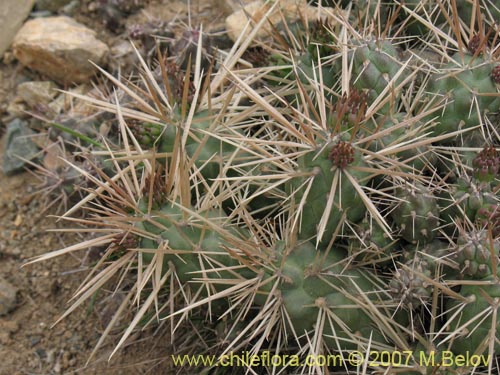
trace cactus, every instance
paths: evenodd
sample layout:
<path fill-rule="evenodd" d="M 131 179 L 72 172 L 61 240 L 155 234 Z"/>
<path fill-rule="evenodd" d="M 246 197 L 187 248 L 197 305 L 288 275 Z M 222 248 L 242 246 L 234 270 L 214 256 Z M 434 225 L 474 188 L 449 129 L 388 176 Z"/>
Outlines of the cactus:
<path fill-rule="evenodd" d="M 293 194 L 297 205 L 301 207 L 301 222 L 299 234 L 300 238 L 310 239 L 318 235 L 317 240 L 321 241 L 324 237 L 328 242 L 342 220 L 345 213 L 347 221 L 356 222 L 363 218 L 366 210 L 363 202 L 359 197 L 356 190 L 344 173 L 350 173 L 362 186 L 367 184 L 368 173 L 357 170 L 356 167 L 361 167 L 365 165 L 360 154 L 351 143 L 339 141 L 307 153 L 298 160 L 300 176 L 291 180 L 288 189 Z M 325 209 L 325 202 L 330 202 L 327 205 Z"/>
<path fill-rule="evenodd" d="M 397 189 L 396 196 L 401 200 L 392 211 L 391 216 L 399 229 L 401 237 L 407 241 L 414 244 L 418 243 L 422 245 L 431 241 L 435 238 L 439 220 L 439 210 L 436 198 L 431 193 L 427 188 L 418 185 L 414 187 L 409 186 Z"/>
<path fill-rule="evenodd" d="M 447 190 L 437 194 L 440 198 L 440 218 L 443 223 L 442 227 L 445 232 L 452 236 L 458 236 L 457 225 L 463 226 L 469 223 L 474 223 L 479 210 L 483 209 L 484 216 L 484 209 L 488 210 L 488 205 L 496 205 L 497 199 L 488 184 L 474 182 L 473 179 L 459 178 L 456 183 L 448 186 Z"/>
<path fill-rule="evenodd" d="M 379 266 L 379 267 L 390 266 L 398 255 L 397 252 L 399 239 L 391 239 L 385 231 L 368 217 L 365 217 L 362 222 L 353 225 L 353 235 L 349 239 L 348 249 L 349 253 L 354 259 L 362 264 L 367 264 Z"/>
<path fill-rule="evenodd" d="M 404 24 L 407 35 L 418 36 L 433 35 L 435 32 L 434 28 L 447 31 L 454 31 L 454 25 L 449 23 L 449 18 L 469 25 L 473 19 L 476 19 L 477 11 L 476 7 L 481 9 L 482 21 L 488 24 L 493 24 L 500 17 L 500 7 L 489 0 L 479 0 L 474 5 L 466 0 L 447 0 L 440 4 L 438 1 L 434 0 L 416 1 L 418 0 L 407 0 L 404 4 L 404 9 L 399 15 L 401 20 Z"/>
<path fill-rule="evenodd" d="M 356 129 L 365 119 L 367 104 L 367 93 L 356 89 L 357 88 L 351 88 L 349 94 L 345 93 L 333 104 L 332 112 L 329 116 L 329 127 L 336 130 L 338 132 L 345 131 L 354 132 L 350 129 Z"/>
<path fill-rule="evenodd" d="M 480 230 L 468 233 L 464 233 L 458 237 L 456 248 L 453 251 L 453 257 L 458 264 L 462 274 L 477 279 L 481 279 L 492 275 L 493 269 L 496 268 L 500 247 L 500 242 L 496 240 L 490 242 L 487 230 Z"/>
<path fill-rule="evenodd" d="M 152 149 L 155 145 L 160 137 L 162 133 L 163 128 L 161 125 L 152 123 L 143 123 L 136 121 L 134 122 L 129 122 L 129 127 L 142 148 L 147 149 Z"/>
<path fill-rule="evenodd" d="M 282 252 L 277 254 L 275 264 L 278 268 L 281 281 L 277 287 L 278 293 L 283 300 L 283 306 L 290 321 L 290 333 L 300 337 L 306 332 L 311 332 L 323 313 L 334 316 L 333 323 L 325 323 L 323 338 L 328 346 L 341 350 L 347 350 L 357 348 L 350 340 L 355 335 L 362 339 L 366 340 L 371 336 L 374 341 L 382 343 L 386 342 L 369 311 L 365 311 L 361 308 L 351 307 L 356 300 L 367 298 L 365 293 L 371 290 L 370 298 L 374 304 L 383 303 L 383 293 L 376 291 L 376 287 L 370 279 L 374 277 L 361 270 L 343 270 L 343 264 L 344 254 L 340 250 L 331 251 L 325 254 L 318 254 L 314 247 L 311 243 L 305 242 L 289 249 L 282 245 L 276 248 Z"/>
<path fill-rule="evenodd" d="M 473 163 L 474 173 L 474 177 L 477 181 L 486 183 L 493 182 L 498 175 L 500 170 L 500 157 L 498 153 L 495 148 L 491 146 L 487 146 L 474 158 Z"/>
<path fill-rule="evenodd" d="M 434 290 L 432 282 L 438 282 L 437 277 L 445 274 L 449 277 L 455 273 L 445 264 L 450 263 L 447 257 L 448 253 L 447 248 L 447 244 L 438 240 L 434 240 L 423 247 L 415 246 L 410 246 L 405 249 L 403 261 L 404 261 L 404 266 L 396 270 L 391 281 L 389 283 L 389 287 L 392 295 L 410 310 L 416 309 L 422 305 L 426 305 L 431 298 Z M 442 267 L 438 271 L 438 266 Z"/>
<path fill-rule="evenodd" d="M 456 354 L 474 353 L 481 354 L 485 352 L 492 353 L 487 349 L 492 342 L 494 353 L 498 353 L 500 349 L 499 345 L 494 338 L 500 334 L 499 327 L 500 329 L 497 299 L 500 297 L 500 287 L 496 281 L 490 277 L 482 280 L 491 283 L 482 285 L 465 285 L 461 286 L 460 295 L 464 297 L 462 301 L 454 300 L 449 300 L 447 308 L 450 319 L 450 329 L 454 332 L 451 350 Z M 452 312 L 455 312 L 457 307 L 460 307 L 459 315 L 456 319 L 451 319 Z"/>
<path fill-rule="evenodd" d="M 182 284 L 189 285 L 194 280 L 205 277 L 212 280 L 221 279 L 228 279 L 234 277 L 232 273 L 223 269 L 238 266 L 235 258 L 229 256 L 228 252 L 224 251 L 224 247 L 230 247 L 242 237 L 240 233 L 230 227 L 223 232 L 219 228 L 226 226 L 227 218 L 225 214 L 217 210 L 211 209 L 204 211 L 198 210 L 195 217 L 189 213 L 193 211 L 193 207 L 183 207 L 177 202 L 167 202 L 161 207 L 148 213 L 154 217 L 152 222 L 140 222 L 136 225 L 137 231 L 150 233 L 149 237 L 142 237 L 139 243 L 139 247 L 147 249 L 166 249 L 163 258 L 163 267 L 164 273 L 168 270 L 173 270 Z M 152 260 L 154 253 L 145 253 L 142 258 L 149 264 Z M 143 214 L 148 214 L 146 202 L 142 202 Z M 207 221 L 218 230 L 207 228 Z"/>
<path fill-rule="evenodd" d="M 319 63 L 314 52 L 305 51 L 297 53 L 293 58 L 291 63 L 280 54 L 274 54 L 269 57 L 269 63 L 271 66 L 275 65 L 281 68 L 272 71 L 273 76 L 272 80 L 282 84 L 297 78 L 302 85 L 310 86 L 313 83 L 318 81 L 321 74 L 323 81 L 324 88 L 330 88 L 335 85 L 337 76 L 333 67 L 321 62 L 321 73 L 319 69 Z M 294 98 L 290 95 L 288 97 L 290 102 L 293 102 Z M 291 68 L 294 64 L 295 69 Z"/>
<path fill-rule="evenodd" d="M 478 209 L 475 217 L 475 221 L 479 229 L 491 230 L 493 238 L 498 238 L 500 235 L 500 203 L 487 203 Z"/>
<path fill-rule="evenodd" d="M 352 54 L 353 66 L 351 80 L 354 87 L 360 90 L 367 90 L 368 100 L 368 105 L 374 104 L 380 97 L 382 93 L 386 92 L 388 102 L 380 108 L 379 113 L 390 114 L 391 108 L 395 107 L 400 96 L 402 82 L 407 75 L 400 60 L 399 52 L 393 44 L 387 40 L 369 40 L 365 42 L 355 42 Z"/>
<path fill-rule="evenodd" d="M 383 133 L 384 135 L 376 138 L 370 145 L 370 149 L 374 151 L 380 151 L 389 147 L 396 147 L 401 144 L 408 142 L 410 138 L 414 138 L 423 133 L 423 124 L 420 122 L 415 122 L 411 115 L 401 112 L 391 117 L 382 116 L 377 123 L 377 129 L 372 131 Z M 436 157 L 428 143 L 424 145 L 412 148 L 406 148 L 399 152 L 392 154 L 400 160 L 401 160 L 405 166 L 420 171 L 434 165 L 436 161 Z M 418 140 L 423 142 L 423 139 Z"/>
<path fill-rule="evenodd" d="M 496 337 L 497 266 L 499 251 L 498 212 L 499 160 L 491 113 L 498 111 L 498 67 L 483 32 L 465 38 L 470 51 L 465 53 L 464 40 L 453 40 L 455 25 L 448 25 L 449 34 L 437 32 L 438 25 L 425 24 L 427 40 L 409 38 L 396 47 L 397 36 L 412 34 L 403 19 L 382 29 L 377 22 L 396 18 L 392 4 L 357 1 L 349 17 L 337 16 L 332 22 L 275 26 L 277 31 L 257 47 L 243 42 L 221 62 L 200 28 L 189 29 L 172 49 L 172 63 L 160 57 L 157 68 L 145 71 L 138 84 L 118 84 L 128 100 L 125 107 L 93 98 L 90 102 L 117 115 L 121 136 L 108 153 L 115 169 L 113 175 L 90 179 L 89 196 L 76 205 L 90 207 L 92 215 L 80 221 L 99 228 L 99 238 L 45 255 L 43 259 L 97 244 L 109 246 L 83 288 L 86 297 L 117 275 L 127 282 L 128 294 L 139 306 L 118 347 L 146 317 L 158 316 L 171 321 L 172 340 L 176 343 L 183 326 L 196 327 L 218 355 L 239 349 L 255 353 L 266 350 L 303 355 L 375 348 L 405 351 L 419 343 L 419 350 L 450 346 L 455 353 L 487 348 L 486 338 Z M 444 64 L 408 60 L 407 47 L 439 49 Z M 429 374 L 456 370 L 431 369 L 412 364 L 412 368 L 395 370 Z M 418 19 L 420 8 L 411 0 L 402 7 Z M 430 19 L 440 20 L 442 8 L 426 3 L 435 12 Z M 360 32 L 346 22 L 359 16 Z M 487 314 L 488 319 L 473 321 L 475 314 Z M 496 341 L 490 354 L 500 354 Z M 392 371 L 377 365 L 376 373 Z M 346 365 L 348 374 L 361 370 Z M 318 365 L 317 374 L 331 371 Z M 381 35 L 375 38 L 371 32 L 375 26 Z M 255 66 L 240 64 L 240 56 Z M 197 47 L 201 38 L 205 51 Z"/>
<path fill-rule="evenodd" d="M 450 62 L 444 67 L 443 73 L 432 75 L 428 90 L 437 102 L 442 103 L 445 107 L 434 112 L 427 117 L 429 121 L 436 117 L 434 131 L 436 135 L 444 134 L 466 129 L 483 124 L 484 118 L 488 113 L 497 111 L 500 104 L 500 99 L 496 96 L 497 88 L 491 76 L 493 69 L 493 65 L 480 56 L 473 56 L 462 53 L 457 53 L 450 57 Z M 449 138 L 445 142 L 449 143 L 453 139 Z"/>

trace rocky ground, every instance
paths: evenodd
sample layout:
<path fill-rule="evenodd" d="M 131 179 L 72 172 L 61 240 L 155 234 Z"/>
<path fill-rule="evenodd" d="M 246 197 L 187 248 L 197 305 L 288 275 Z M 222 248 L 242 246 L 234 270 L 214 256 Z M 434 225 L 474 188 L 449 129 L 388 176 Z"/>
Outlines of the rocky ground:
<path fill-rule="evenodd" d="M 169 354 L 167 340 L 160 331 L 153 340 L 153 332 L 147 332 L 134 338 L 133 343 L 108 363 L 109 352 L 113 347 L 113 339 L 109 340 L 108 345 L 86 366 L 87 360 L 99 338 L 113 308 L 113 300 L 102 301 L 97 298 L 94 304 L 88 303 L 52 328 L 52 326 L 68 306 L 68 301 L 89 269 L 89 254 L 83 251 L 80 257 L 63 257 L 38 264 L 23 266 L 30 258 L 64 246 L 79 239 L 72 235 L 62 235 L 47 231 L 61 227 L 54 218 L 47 218 L 43 203 L 33 193 L 38 180 L 26 172 L 8 177 L 1 172 L 0 201 L 0 312 L 9 312 L 0 316 L 0 374 L 68 374 L 72 373 L 91 374 L 136 374 L 151 371 L 164 373 L 169 366 L 165 359 Z"/>
<path fill-rule="evenodd" d="M 74 235 L 48 232 L 63 226 L 48 214 L 58 213 L 56 205 L 47 210 L 48 201 L 35 194 L 43 181 L 24 170 L 27 165 L 16 158 L 3 158 L 8 175 L 0 173 L 0 374 L 111 374 L 168 373 L 170 368 L 168 356 L 171 351 L 165 330 L 146 331 L 134 336 L 125 349 L 108 361 L 109 354 L 119 336 L 112 335 L 103 348 L 87 363 L 90 355 L 120 298 L 119 294 L 115 295 L 98 296 L 52 327 L 68 306 L 68 302 L 89 270 L 93 260 L 93 250 L 40 263 L 24 265 L 30 258 L 62 247 L 81 239 Z M 40 116 L 75 116 L 75 103 L 52 89 L 68 89 L 87 93 L 97 78 L 93 71 L 79 65 L 89 56 L 103 63 L 112 71 L 122 69 L 124 73 L 133 66 L 133 61 L 126 60 L 131 56 L 127 30 L 132 25 L 153 18 L 169 22 L 175 19 L 188 22 L 188 4 L 183 1 L 141 1 L 136 10 L 119 15 L 102 8 L 102 4 L 114 1 L 39 1 L 29 16 L 32 28 L 17 36 L 14 42 L 17 52 L 12 48 L 5 50 L 0 67 L 0 134 L 2 138 L 0 154 L 4 156 L 5 148 L 34 160 L 40 155 L 39 150 L 48 144 L 48 138 L 28 129 L 44 127 L 43 123 L 32 118 L 27 112 Z M 71 17 L 62 21 L 65 37 L 69 36 L 76 20 L 88 31 L 88 45 L 83 48 L 95 55 L 86 56 L 81 49 L 76 55 L 65 55 L 74 70 L 71 74 L 72 79 L 46 63 L 51 55 L 30 55 L 56 26 L 46 24 L 48 16 L 64 15 Z M 225 17 L 233 10 L 234 4 L 228 1 L 200 2 L 191 3 L 191 22 L 204 22 L 208 30 L 219 31 Z M 101 61 L 97 45 L 110 59 Z M 46 168 L 51 162 L 46 156 L 42 163 Z M 31 10 L 32 1 L 26 1 L 26 6 Z M 13 8 L 24 2 L 13 1 Z M 18 17 L 23 17 L 23 10 L 19 8 Z M 38 32 L 42 40 L 33 39 Z M 115 0 L 117 4 L 125 0 Z"/>

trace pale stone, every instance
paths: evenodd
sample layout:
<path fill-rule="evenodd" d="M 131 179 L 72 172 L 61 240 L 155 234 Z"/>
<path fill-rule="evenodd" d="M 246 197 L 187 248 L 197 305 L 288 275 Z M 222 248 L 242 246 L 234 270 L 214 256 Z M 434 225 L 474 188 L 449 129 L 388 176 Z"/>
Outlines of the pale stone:
<path fill-rule="evenodd" d="M 266 2 L 262 0 L 257 0 L 247 5 L 226 18 L 226 29 L 229 37 L 234 41 L 238 39 L 242 33 L 248 22 L 251 18 L 251 26 L 247 28 L 243 39 L 247 38 L 250 34 L 255 26 L 265 17 L 267 12 L 274 6 L 273 11 L 268 15 L 268 19 L 274 27 L 281 22 L 284 16 L 287 21 L 292 22 L 304 19 L 310 21 L 319 20 L 317 19 L 327 20 L 332 24 L 334 21 L 334 8 L 322 7 L 320 13 L 317 7 L 308 5 L 306 0 L 280 0 L 276 6 L 274 2 Z M 260 40 L 268 38 L 274 32 L 267 20 L 263 24 L 256 34 L 255 39 Z"/>
<path fill-rule="evenodd" d="M 94 31 L 66 16 L 33 19 L 26 22 L 14 39 L 13 48 L 16 58 L 24 65 L 45 75 L 54 80 L 63 84 L 87 82 L 95 72 L 94 66 L 89 61 L 93 62 L 98 65 L 102 65 L 105 61 L 109 52 L 107 45 L 96 38 Z"/>
<path fill-rule="evenodd" d="M 73 115 L 72 111 L 73 111 L 76 105 L 77 107 L 82 100 L 77 99 L 70 94 L 85 95 L 90 89 L 89 85 L 83 84 L 68 90 L 69 94 L 65 93 L 60 94 L 58 97 L 48 104 L 48 108 L 56 115 L 61 113 L 65 113 L 69 116 Z"/>
<path fill-rule="evenodd" d="M 61 113 L 65 110 L 66 106 L 66 102 L 67 102 L 65 94 L 60 94 L 50 103 L 48 105 L 49 110 L 55 115 L 57 115 Z"/>
<path fill-rule="evenodd" d="M 88 101 L 73 97 L 71 94 L 83 95 L 90 97 L 98 97 L 100 91 L 96 89 L 92 89 L 87 85 L 81 85 L 71 90 L 69 95 L 67 95 L 67 99 L 72 103 L 67 109 L 67 113 L 69 117 L 80 118 L 89 117 L 96 114 L 96 109 Z"/>
<path fill-rule="evenodd" d="M 39 105 L 48 105 L 53 99 L 57 94 L 56 88 L 53 82 L 49 81 L 32 81 L 21 83 L 17 88 L 17 93 L 20 98 L 31 107 L 35 107 Z"/>
<path fill-rule="evenodd" d="M 1 27 L 0 40 L 0 55 L 2 55 L 11 44 L 13 39 L 32 9 L 34 4 L 35 0 L 0 0 L 0 23 Z"/>
<path fill-rule="evenodd" d="M 19 97 L 16 97 L 8 103 L 6 110 L 8 114 L 7 118 L 5 118 L 1 119 L 5 122 L 8 122 L 15 119 L 16 118 L 25 118 L 29 117 L 27 113 L 26 112 L 28 109 L 26 105 L 21 101 Z"/>

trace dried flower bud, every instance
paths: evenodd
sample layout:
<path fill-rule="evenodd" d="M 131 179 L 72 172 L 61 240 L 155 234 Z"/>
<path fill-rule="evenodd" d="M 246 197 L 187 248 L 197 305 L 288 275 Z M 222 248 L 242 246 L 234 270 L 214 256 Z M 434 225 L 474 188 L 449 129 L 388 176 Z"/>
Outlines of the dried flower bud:
<path fill-rule="evenodd" d="M 498 173 L 500 168 L 500 159 L 499 155 L 497 151 L 493 146 L 487 146 L 473 159 L 474 177 L 481 182 L 490 182 L 494 180 Z"/>
<path fill-rule="evenodd" d="M 340 141 L 339 143 L 333 146 L 331 150 L 329 155 L 329 159 L 331 160 L 333 165 L 341 169 L 344 169 L 354 161 L 354 149 L 352 145 L 348 142 Z"/>

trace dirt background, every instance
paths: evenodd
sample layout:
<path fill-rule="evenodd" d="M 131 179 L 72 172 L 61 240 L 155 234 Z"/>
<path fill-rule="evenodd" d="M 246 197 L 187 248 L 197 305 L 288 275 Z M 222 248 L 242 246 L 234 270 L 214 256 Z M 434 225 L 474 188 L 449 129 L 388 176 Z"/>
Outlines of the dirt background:
<path fill-rule="evenodd" d="M 162 329 L 141 331 L 131 339 L 122 351 L 109 360 L 109 355 L 120 337 L 118 332 L 111 336 L 95 357 L 87 365 L 87 360 L 117 305 L 116 299 L 99 297 L 86 303 L 57 324 L 53 325 L 69 306 L 68 302 L 89 270 L 93 250 L 34 264 L 23 266 L 30 258 L 81 241 L 83 237 L 73 234 L 65 234 L 48 231 L 64 227 L 62 223 L 50 216 L 54 211 L 44 212 L 46 203 L 36 194 L 40 181 L 28 172 L 8 177 L 3 174 L 0 167 L 0 275 L 18 289 L 16 308 L 6 316 L 0 316 L 0 375 L 30 374 L 122 374 L 173 373 L 168 357 L 172 352 L 166 330 Z M 43 78 L 22 68 L 8 52 L 0 66 L 0 111 L 3 118 L 9 102 L 13 99 L 17 84 L 29 77 L 32 81 Z M 190 16 L 193 23 L 204 22 L 204 30 L 218 30 L 234 5 L 230 2 L 214 0 L 210 1 L 192 1 Z M 141 12 L 132 16 L 137 21 L 152 14 L 165 20 L 175 17 L 188 20 L 188 5 L 186 1 L 148 1 L 146 8 Z M 97 31 L 99 38 L 109 44 L 125 36 L 108 31 L 99 19 L 87 12 L 90 1 L 82 1 L 80 11 L 73 17 L 78 21 Z M 3 155 L 4 138 L 0 142 L 0 155 Z M 0 136 L 5 130 L 5 124 L 0 124 Z"/>

